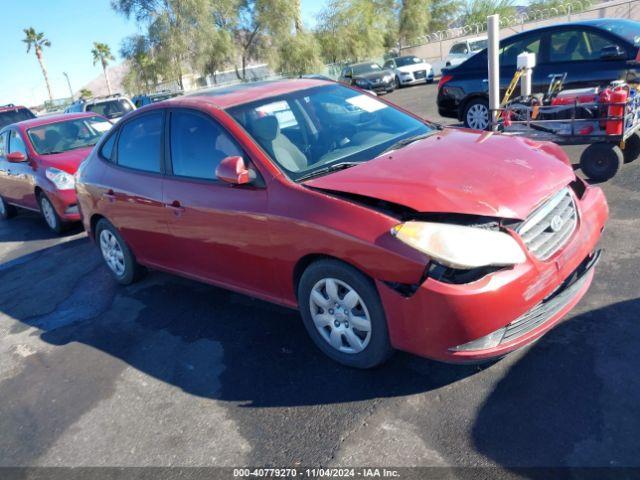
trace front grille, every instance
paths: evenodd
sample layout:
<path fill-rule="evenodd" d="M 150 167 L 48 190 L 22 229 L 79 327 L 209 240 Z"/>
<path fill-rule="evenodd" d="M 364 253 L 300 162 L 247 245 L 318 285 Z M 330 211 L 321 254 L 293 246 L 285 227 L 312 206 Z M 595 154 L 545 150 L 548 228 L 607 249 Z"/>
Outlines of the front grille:
<path fill-rule="evenodd" d="M 530 252 L 539 260 L 546 260 L 559 250 L 569 240 L 577 225 L 577 210 L 574 198 L 569 188 L 564 188 L 531 213 L 528 217 L 516 230 L 523 240 Z"/>
<path fill-rule="evenodd" d="M 425 78 L 426 76 L 426 71 L 424 70 L 420 71 L 418 71 L 414 72 L 414 78 L 418 79 L 419 78 Z"/>
<path fill-rule="evenodd" d="M 585 284 L 588 278 L 588 273 L 597 263 L 600 257 L 600 250 L 592 256 L 586 259 L 575 272 L 553 292 L 542 301 L 520 317 L 507 325 L 505 332 L 500 344 L 505 344 L 515 340 L 525 334 L 533 330 L 552 318 L 572 301 Z"/>

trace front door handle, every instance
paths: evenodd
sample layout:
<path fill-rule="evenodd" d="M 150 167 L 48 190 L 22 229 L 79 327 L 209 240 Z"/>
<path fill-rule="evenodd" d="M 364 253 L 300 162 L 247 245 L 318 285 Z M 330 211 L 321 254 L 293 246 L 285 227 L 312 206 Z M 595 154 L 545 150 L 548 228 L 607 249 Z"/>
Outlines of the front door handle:
<path fill-rule="evenodd" d="M 114 203 L 116 199 L 116 197 L 113 190 L 108 190 L 108 191 L 102 194 L 102 197 L 110 203 Z"/>
<path fill-rule="evenodd" d="M 180 202 L 176 200 L 175 200 L 170 204 L 165 204 L 165 207 L 173 211 L 174 215 L 176 216 L 180 216 L 184 213 L 185 209 L 185 208 L 181 206 Z"/>

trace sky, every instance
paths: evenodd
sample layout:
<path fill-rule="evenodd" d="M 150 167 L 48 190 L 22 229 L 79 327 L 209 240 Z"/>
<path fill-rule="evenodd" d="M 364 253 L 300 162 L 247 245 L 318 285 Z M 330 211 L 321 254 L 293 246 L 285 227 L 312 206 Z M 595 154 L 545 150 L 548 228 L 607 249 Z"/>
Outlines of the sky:
<path fill-rule="evenodd" d="M 113 11 L 108 0 L 0 0 L 4 19 L 0 35 L 0 105 L 10 103 L 32 106 L 39 104 L 48 98 L 45 83 L 36 57 L 32 50 L 27 55 L 23 28 L 33 27 L 39 32 L 43 32 L 52 43 L 51 48 L 44 48 L 44 60 L 47 67 L 52 91 L 54 98 L 68 97 L 70 93 L 63 71 L 69 75 L 73 92 L 77 90 L 102 73 L 100 65 L 93 65 L 91 51 L 95 40 L 109 45 L 118 63 L 122 60 L 119 56 L 120 45 L 124 38 L 140 31 L 134 19 L 129 20 Z M 304 23 L 310 27 L 315 25 L 317 15 L 328 0 L 302 0 L 301 4 Z"/>

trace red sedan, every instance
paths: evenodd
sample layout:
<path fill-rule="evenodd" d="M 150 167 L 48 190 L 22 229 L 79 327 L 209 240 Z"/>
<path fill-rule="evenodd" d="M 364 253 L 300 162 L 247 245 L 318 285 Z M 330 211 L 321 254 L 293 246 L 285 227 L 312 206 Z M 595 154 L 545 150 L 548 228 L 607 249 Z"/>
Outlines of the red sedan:
<path fill-rule="evenodd" d="M 97 243 L 110 270 L 123 285 L 138 279 L 144 265 L 211 283 L 300 310 L 304 324 L 315 344 L 327 355 L 345 365 L 367 368 L 384 362 L 395 348 L 449 362 L 470 362 L 502 356 L 539 338 L 574 306 L 589 288 L 598 254 L 596 247 L 609 212 L 603 192 L 576 178 L 563 151 L 555 145 L 468 130 L 439 127 L 359 90 L 319 80 L 289 80 L 221 89 L 151 105 L 129 115 L 99 144 L 79 170 L 76 188 L 85 228 Z"/>
<path fill-rule="evenodd" d="M 74 187 L 74 175 L 80 163 L 84 160 L 103 133 L 110 129 L 111 123 L 106 119 L 93 113 L 69 115 L 57 115 L 31 119 L 9 125 L 0 131 L 0 217 L 6 219 L 16 214 L 16 207 L 40 211 L 49 227 L 59 233 L 71 222 L 76 222 L 80 219 Z"/>

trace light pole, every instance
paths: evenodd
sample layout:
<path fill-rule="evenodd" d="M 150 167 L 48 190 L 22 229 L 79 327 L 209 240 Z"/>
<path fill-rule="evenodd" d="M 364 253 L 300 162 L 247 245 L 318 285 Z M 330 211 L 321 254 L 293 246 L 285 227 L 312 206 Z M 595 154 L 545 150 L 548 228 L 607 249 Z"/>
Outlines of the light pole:
<path fill-rule="evenodd" d="M 70 81 L 68 74 L 65 72 L 63 72 L 63 74 L 66 78 L 70 94 L 72 102 L 73 102 L 74 98 L 74 96 Z"/>

